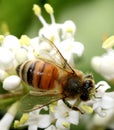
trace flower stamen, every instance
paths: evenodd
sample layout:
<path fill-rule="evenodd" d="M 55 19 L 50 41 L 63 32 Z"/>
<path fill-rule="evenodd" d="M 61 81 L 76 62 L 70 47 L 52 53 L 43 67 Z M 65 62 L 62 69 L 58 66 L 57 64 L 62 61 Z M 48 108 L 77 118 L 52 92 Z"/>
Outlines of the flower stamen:
<path fill-rule="evenodd" d="M 62 124 L 65 128 L 69 128 L 70 127 L 70 123 L 68 122 L 62 122 Z"/>
<path fill-rule="evenodd" d="M 27 121 L 29 117 L 29 114 L 28 113 L 24 113 L 21 118 L 20 120 L 20 124 L 25 124 Z"/>
<path fill-rule="evenodd" d="M 73 29 L 69 27 L 69 28 L 66 29 L 66 32 L 71 33 L 73 32 Z"/>
<path fill-rule="evenodd" d="M 14 128 L 18 128 L 20 125 L 20 124 L 19 120 L 15 120 L 14 123 Z"/>
<path fill-rule="evenodd" d="M 54 11 L 51 5 L 49 4 L 45 4 L 44 7 L 47 13 L 49 13 L 51 18 L 51 22 L 54 23 L 55 23 L 55 19 L 53 14 L 54 12 Z"/>
<path fill-rule="evenodd" d="M 41 13 L 41 9 L 39 5 L 34 4 L 33 6 L 33 10 L 36 16 L 38 16 L 39 19 L 43 26 L 46 26 L 47 24 L 45 20 L 42 16 Z"/>
<path fill-rule="evenodd" d="M 20 39 L 20 44 L 23 45 L 29 46 L 30 44 L 30 38 L 26 35 L 22 35 Z"/>

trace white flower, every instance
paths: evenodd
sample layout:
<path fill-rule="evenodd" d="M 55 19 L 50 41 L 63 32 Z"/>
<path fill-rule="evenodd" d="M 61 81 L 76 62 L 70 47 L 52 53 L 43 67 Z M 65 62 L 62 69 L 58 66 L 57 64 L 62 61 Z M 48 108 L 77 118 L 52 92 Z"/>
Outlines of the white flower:
<path fill-rule="evenodd" d="M 114 50 L 112 49 L 110 49 L 106 51 L 108 52 L 102 55 L 103 56 L 99 56 L 93 57 L 93 58 L 91 63 L 93 68 L 105 78 L 108 80 L 113 80 L 114 78 L 114 68 L 113 70 L 114 62 Z"/>
<path fill-rule="evenodd" d="M 52 119 L 49 114 L 40 114 L 40 110 L 42 109 L 39 109 L 35 110 L 29 113 L 29 114 L 27 118 L 28 119 L 24 121 L 22 118 L 20 121 L 20 126 L 28 126 L 28 129 L 30 130 L 34 129 L 34 130 L 38 128 L 46 128 L 51 124 L 52 120 Z"/>
<path fill-rule="evenodd" d="M 90 116 L 91 120 L 91 124 L 90 122 L 88 125 L 90 128 L 91 129 L 95 127 L 95 126 L 99 126 L 104 128 L 105 127 L 110 126 L 111 124 L 114 120 L 113 116 L 114 112 L 114 92 L 107 92 L 107 91 L 110 87 L 107 82 L 103 81 L 101 81 L 97 83 L 96 86 L 96 91 L 97 91 L 94 98 L 87 102 L 87 104 L 91 105 L 95 113 L 94 114 L 91 118 Z"/>
<path fill-rule="evenodd" d="M 93 68 L 105 78 L 110 81 L 113 81 L 114 77 L 114 72 L 113 68 L 114 64 L 114 59 L 113 61 L 114 57 L 114 51 L 112 47 L 114 46 L 114 36 L 112 36 L 110 37 L 104 41 L 102 46 L 105 50 L 106 49 L 107 52 L 101 56 L 99 56 L 93 57 L 91 64 L 92 64 Z"/>
<path fill-rule="evenodd" d="M 54 42 L 54 43 L 68 62 L 72 64 L 74 64 L 70 62 L 73 62 L 73 54 L 75 54 L 80 57 L 81 57 L 84 51 L 84 47 L 82 43 L 78 42 L 75 41 L 74 36 L 76 29 L 76 27 L 74 23 L 72 23 L 74 22 L 70 20 L 64 21 L 66 22 L 59 24 L 61 23 L 55 23 L 55 21 L 52 8 L 49 4 L 45 4 L 47 5 L 44 5 L 46 10 L 50 15 L 51 19 L 51 24 L 46 23 L 46 22 L 42 16 L 41 15 L 41 10 L 39 6 L 35 5 L 34 6 L 34 10 L 42 24 L 43 24 L 43 26 L 40 30 L 39 33 L 39 37 L 42 37 L 42 35 L 44 36 L 53 42 Z M 41 46 L 40 48 L 41 50 L 46 47 L 45 44 L 41 43 L 40 46 Z"/>
<path fill-rule="evenodd" d="M 107 112 L 107 110 L 112 110 L 110 109 L 114 108 L 114 97 L 113 99 L 112 95 L 108 94 L 111 92 L 107 92 L 105 91 L 111 87 L 106 83 L 107 82 L 101 81 L 96 85 L 97 93 L 95 94 L 95 98 L 93 100 L 93 109 L 99 116 L 104 117 L 106 116 Z"/>
<path fill-rule="evenodd" d="M 53 112 L 54 117 L 57 121 L 56 122 L 56 126 L 57 128 L 63 130 L 61 129 L 66 130 L 70 128 L 70 125 L 71 123 L 77 125 L 79 122 L 79 112 L 77 111 L 72 110 L 65 105 L 62 100 L 59 100 L 58 103 Z"/>
<path fill-rule="evenodd" d="M 74 35 L 76 31 L 76 26 L 73 21 L 69 20 L 65 21 L 62 26 L 62 23 L 61 25 L 62 33 L 62 37 L 61 35 L 62 39 L 64 39 L 71 38 L 73 35 L 74 37 Z"/>
<path fill-rule="evenodd" d="M 9 91 L 14 90 L 18 88 L 21 82 L 21 80 L 18 76 L 14 75 L 7 77 L 3 82 L 3 87 L 4 89 Z"/>
<path fill-rule="evenodd" d="M 75 54 L 79 57 L 81 57 L 84 51 L 84 46 L 79 42 L 74 41 L 74 39 L 73 38 L 69 38 L 69 39 L 64 40 L 57 44 L 56 43 L 57 47 L 61 50 L 60 51 L 65 58 L 66 60 L 67 58 L 68 63 L 73 64 L 71 62 L 73 59 L 73 54 Z"/>
<path fill-rule="evenodd" d="M 51 40 L 55 43 L 56 43 L 60 42 L 59 31 L 58 25 L 56 24 L 51 24 L 53 25 L 49 25 L 40 29 L 39 32 L 39 36 L 41 37 L 43 35 L 47 38 Z"/>
<path fill-rule="evenodd" d="M 114 112 L 114 110 L 112 108 L 109 112 L 108 110 L 106 111 L 107 113 L 105 117 L 100 116 L 96 114 L 94 115 L 92 121 L 92 125 L 105 126 L 107 126 L 111 124 L 109 123 L 111 119 Z M 114 127 L 113 126 L 113 128 L 114 128 Z"/>

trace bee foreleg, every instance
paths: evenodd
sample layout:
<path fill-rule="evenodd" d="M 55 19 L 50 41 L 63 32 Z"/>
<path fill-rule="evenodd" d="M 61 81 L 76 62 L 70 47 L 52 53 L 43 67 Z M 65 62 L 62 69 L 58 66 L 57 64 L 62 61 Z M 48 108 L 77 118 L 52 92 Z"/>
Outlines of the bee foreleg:
<path fill-rule="evenodd" d="M 66 98 L 63 98 L 63 102 L 70 108 L 73 110 L 78 111 L 82 114 L 85 114 L 77 107 L 72 105 L 68 102 L 64 99 Z"/>

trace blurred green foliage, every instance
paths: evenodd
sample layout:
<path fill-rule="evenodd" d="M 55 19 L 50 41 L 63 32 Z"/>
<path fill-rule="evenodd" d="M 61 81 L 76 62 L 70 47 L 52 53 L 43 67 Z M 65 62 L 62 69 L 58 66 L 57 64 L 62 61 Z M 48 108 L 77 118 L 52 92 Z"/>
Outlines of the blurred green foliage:
<path fill-rule="evenodd" d="M 61 23 L 65 21 L 66 20 L 73 20 L 76 25 L 77 29 L 75 37 L 76 37 L 76 40 L 82 42 L 85 46 L 85 52 L 83 57 L 81 61 L 77 63 L 76 62 L 76 67 L 82 70 L 86 73 L 90 72 L 93 73 L 96 82 L 97 82 L 104 79 L 91 68 L 90 62 L 92 57 L 95 56 L 103 54 L 106 51 L 101 48 L 102 43 L 104 39 L 103 37 L 106 36 L 108 37 L 114 34 L 114 28 L 113 30 L 114 24 L 114 16 L 113 12 L 114 6 L 114 0 L 22 0 L 24 1 L 18 0 L 0 0 L 0 34 L 4 33 L 3 32 L 2 28 L 3 23 L 7 24 L 11 34 L 15 35 L 19 37 L 23 34 L 27 34 L 28 36 L 33 37 L 37 36 L 38 31 L 42 25 L 34 14 L 32 10 L 33 4 L 39 4 L 42 8 L 42 13 L 45 18 L 50 23 L 50 19 L 48 14 L 44 11 L 43 6 L 44 3 L 50 3 L 54 9 L 55 17 L 57 22 Z M 72 129 L 76 129 L 73 126 Z"/>

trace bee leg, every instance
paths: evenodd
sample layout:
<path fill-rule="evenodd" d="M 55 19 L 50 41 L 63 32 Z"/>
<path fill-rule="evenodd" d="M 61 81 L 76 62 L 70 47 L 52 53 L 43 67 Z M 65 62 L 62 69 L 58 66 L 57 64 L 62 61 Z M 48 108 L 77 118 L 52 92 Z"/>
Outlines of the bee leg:
<path fill-rule="evenodd" d="M 77 107 L 72 105 L 68 102 L 64 99 L 66 98 L 64 98 L 62 99 L 65 104 L 70 108 L 73 110 L 78 111 L 82 114 L 85 114 Z"/>
<path fill-rule="evenodd" d="M 47 90 L 49 91 L 45 90 L 37 91 L 32 91 L 32 89 L 29 93 L 31 94 L 29 95 L 38 96 L 53 95 L 56 95 L 59 94 L 57 95 L 61 94 L 55 91 L 53 91 L 49 90 L 51 91 Z"/>

